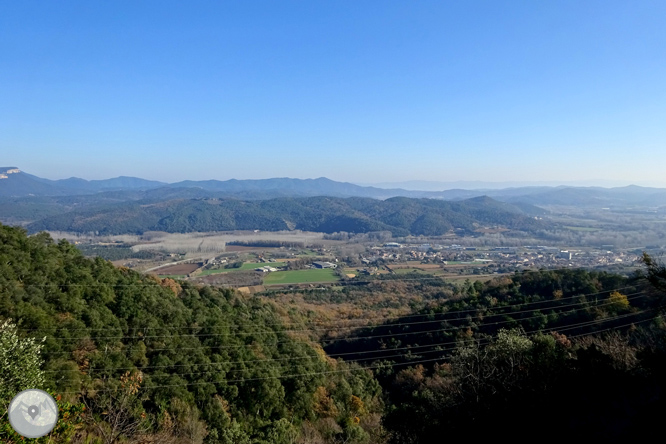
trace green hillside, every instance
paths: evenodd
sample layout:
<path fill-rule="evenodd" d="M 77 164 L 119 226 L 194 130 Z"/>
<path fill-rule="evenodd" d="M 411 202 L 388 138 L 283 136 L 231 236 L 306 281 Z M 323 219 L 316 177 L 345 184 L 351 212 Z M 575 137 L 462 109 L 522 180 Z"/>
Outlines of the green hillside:
<path fill-rule="evenodd" d="M 44 386 L 74 402 L 82 402 L 89 406 L 88 432 L 98 436 L 110 426 L 107 417 L 109 409 L 142 426 L 131 432 L 128 428 L 118 436 L 136 439 L 139 432 L 152 436 L 195 437 L 188 442 L 235 443 L 286 443 L 306 430 L 313 434 L 329 433 L 348 442 L 366 442 L 376 430 L 351 419 L 381 412 L 380 388 L 371 374 L 341 363 L 331 364 L 315 345 L 294 338 L 285 329 L 275 308 L 255 298 L 242 298 L 231 291 L 180 284 L 172 280 L 146 277 L 127 269 L 118 269 L 102 259 L 85 259 L 74 246 L 63 241 L 56 243 L 45 234 L 28 237 L 19 229 L 0 226 L 0 318 L 17 321 L 21 337 L 43 338 Z M 137 392 L 126 393 L 122 389 L 136 383 Z M 131 398 L 126 405 L 118 405 L 123 394 Z M 9 443 L 9 437 L 0 426 L 0 438 Z"/>
<path fill-rule="evenodd" d="M 260 229 L 266 231 L 288 230 L 295 229 L 330 233 L 342 231 L 357 233 L 376 231 L 389 231 L 395 235 L 440 235 L 455 229 L 473 231 L 479 226 L 500 226 L 512 229 L 534 231 L 549 226 L 545 221 L 535 219 L 516 206 L 484 197 L 452 202 L 430 199 L 392 198 L 384 201 L 367 198 L 310 197 L 306 198 L 283 198 L 258 201 L 247 201 L 211 198 L 132 202 L 71 211 L 41 219 L 29 225 L 29 231 L 54 230 L 108 234 L 141 233 L 146 231 L 195 232 Z"/>

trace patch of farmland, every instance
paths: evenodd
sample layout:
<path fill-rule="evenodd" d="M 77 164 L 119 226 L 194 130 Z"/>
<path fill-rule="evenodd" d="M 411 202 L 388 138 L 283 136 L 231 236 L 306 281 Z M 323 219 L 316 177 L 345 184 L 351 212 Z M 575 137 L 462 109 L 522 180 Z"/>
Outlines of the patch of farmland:
<path fill-rule="evenodd" d="M 394 272 L 396 274 L 406 274 L 413 273 L 430 274 L 425 271 L 421 269 L 417 268 L 402 268 L 398 269 L 395 269 Z"/>
<path fill-rule="evenodd" d="M 264 279 L 264 284 L 267 285 L 294 284 L 303 283 L 314 283 L 335 282 L 339 280 L 339 278 L 332 269 L 312 269 L 308 270 L 299 270 L 274 272 L 267 275 Z"/>
<path fill-rule="evenodd" d="M 414 267 L 414 268 L 418 268 L 424 270 L 436 270 L 441 268 L 441 265 L 439 264 L 434 264 L 431 263 L 427 264 L 421 264 L 419 265 Z"/>
<path fill-rule="evenodd" d="M 166 275 L 186 275 L 196 270 L 201 267 L 202 263 L 187 263 L 185 264 L 179 264 L 161 268 L 156 272 L 161 276 Z"/>
<path fill-rule="evenodd" d="M 252 270 L 266 266 L 267 266 L 275 268 L 282 267 L 286 266 L 286 262 L 267 262 L 263 263 L 245 263 L 237 270 Z"/>
<path fill-rule="evenodd" d="M 257 263 L 251 262 L 253 263 L 244 263 L 241 267 L 235 268 L 220 268 L 204 270 L 202 271 L 201 275 L 210 275 L 214 274 L 234 272 L 243 271 L 251 271 L 262 267 L 267 266 L 275 268 L 282 267 L 286 266 L 286 262 L 273 262 Z"/>
<path fill-rule="evenodd" d="M 275 250 L 278 248 L 274 247 L 267 247 L 253 246 L 231 245 L 226 245 L 225 250 L 228 252 L 239 252 L 256 251 Z"/>
<path fill-rule="evenodd" d="M 424 270 L 438 270 L 442 268 L 440 264 L 430 264 L 432 263 L 424 264 L 419 262 L 411 261 L 406 263 L 399 263 L 390 265 L 390 268 L 394 270 L 405 269 L 415 269 L 413 268 Z"/>

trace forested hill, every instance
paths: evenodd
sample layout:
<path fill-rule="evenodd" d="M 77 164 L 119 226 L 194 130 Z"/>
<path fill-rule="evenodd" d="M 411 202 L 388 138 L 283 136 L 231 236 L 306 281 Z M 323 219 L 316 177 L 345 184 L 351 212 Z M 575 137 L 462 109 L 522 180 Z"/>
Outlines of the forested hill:
<path fill-rule="evenodd" d="M 495 335 L 499 329 L 519 328 L 526 332 L 556 331 L 571 335 L 591 334 L 653 318 L 662 299 L 651 294 L 646 280 L 624 277 L 616 274 L 578 269 L 527 271 L 486 281 L 467 282 L 459 287 L 439 281 L 429 282 L 425 288 L 444 299 L 403 318 L 393 319 L 381 325 L 359 329 L 347 340 L 332 339 L 324 348 L 331 354 L 354 352 L 354 359 L 382 359 L 386 356 L 396 356 L 395 350 L 410 350 L 410 354 L 391 360 L 405 362 L 422 359 L 433 353 L 432 346 L 446 354 L 454 351 L 456 340 L 483 339 L 486 335 Z M 375 287 L 353 289 L 356 298 L 362 298 L 364 291 L 389 291 L 403 284 L 390 275 L 374 283 Z"/>
<path fill-rule="evenodd" d="M 459 201 L 447 201 L 396 197 L 384 201 L 367 198 L 310 197 L 306 198 L 282 198 L 257 201 L 247 201 L 214 198 L 132 202 L 72 211 L 63 214 L 46 217 L 29 225 L 29 231 L 53 230 L 110 234 L 141 233 L 147 231 L 194 232 L 260 229 L 264 231 L 299 230 L 331 233 L 343 231 L 358 233 L 374 231 L 389 231 L 396 235 L 440 235 L 457 228 L 471 232 L 482 226 L 497 226 L 526 231 L 534 231 L 547 227 L 547 222 L 536 219 L 535 214 L 543 214 L 543 210 L 527 205 L 518 206 L 496 201 L 486 196 Z"/>
<path fill-rule="evenodd" d="M 367 442 L 380 424 L 376 418 L 381 411 L 380 388 L 368 370 L 352 371 L 343 363 L 331 363 L 317 346 L 291 337 L 275 308 L 255 298 L 243 298 L 228 290 L 197 287 L 140 275 L 130 270 L 114 268 L 108 261 L 85 259 L 74 246 L 64 241 L 56 243 L 44 233 L 29 237 L 20 229 L 0 226 L 0 326 L 8 318 L 18 323 L 20 337 L 45 338 L 42 354 L 44 361 L 44 386 L 70 400 L 78 400 L 87 404 L 86 429 L 97 436 L 108 436 L 117 419 L 121 425 L 117 437 L 102 442 L 118 442 L 144 436 L 143 442 L 186 443 L 229 443 L 291 443 L 305 431 L 315 439 L 322 434 L 347 442 Z M 17 381 L 2 360 L 2 394 L 6 394 Z M 0 421 L 0 442 L 14 442 L 7 421 Z M 17 372 L 35 372 L 39 368 L 29 368 Z M 0 399 L 5 406 L 9 399 Z"/>
<path fill-rule="evenodd" d="M 327 352 L 388 369 L 376 372 L 386 395 L 388 408 L 384 420 L 392 444 L 438 444 L 445 436 L 464 437 L 471 442 L 563 442 L 574 437 L 576 441 L 613 443 L 646 442 L 661 431 L 664 401 L 666 397 L 666 330 L 663 317 L 664 297 L 662 292 L 654 292 L 645 280 L 624 278 L 616 275 L 579 270 L 530 271 L 499 278 L 487 283 L 468 282 L 461 287 L 453 287 L 441 281 L 435 285 L 422 281 L 413 284 L 416 291 L 421 287 L 442 299 L 426 308 L 375 327 L 358 330 L 351 336 L 336 338 L 334 331 L 325 348 Z M 388 278 L 367 291 L 404 291 L 408 283 Z M 650 280 L 666 289 L 666 269 L 657 267 Z M 395 363 L 411 363 L 412 367 L 391 372 Z M 358 298 L 364 297 L 360 289 L 353 294 Z"/>

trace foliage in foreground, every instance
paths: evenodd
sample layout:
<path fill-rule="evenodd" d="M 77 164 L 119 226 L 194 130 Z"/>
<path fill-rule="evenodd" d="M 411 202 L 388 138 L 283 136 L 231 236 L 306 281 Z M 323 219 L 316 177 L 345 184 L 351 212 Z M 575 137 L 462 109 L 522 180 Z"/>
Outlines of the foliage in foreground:
<path fill-rule="evenodd" d="M 444 436 L 464 436 L 471 440 L 509 438 L 514 442 L 574 437 L 615 442 L 657 433 L 665 388 L 661 377 L 666 369 L 666 339 L 661 318 L 631 330 L 625 335 L 576 339 L 553 333 L 526 335 L 523 330 L 624 316 L 631 321 L 646 321 L 643 311 L 659 302 L 660 298 L 628 299 L 629 291 L 645 291 L 620 277 L 579 271 L 522 274 L 485 284 L 468 283 L 451 295 L 441 286 L 442 298 L 421 313 L 427 321 L 441 314 L 454 314 L 447 324 L 380 327 L 389 335 L 371 346 L 393 348 L 464 339 L 444 365 L 408 368 L 395 374 L 388 368 L 378 372 L 384 384 L 384 399 L 377 378 L 357 365 L 328 359 L 318 346 L 295 337 L 286 329 L 274 307 L 255 298 L 244 298 L 229 291 L 142 276 L 99 259 L 85 259 L 73 246 L 41 234 L 29 237 L 22 230 L 0 226 L 0 318 L 17 320 L 18 328 L 4 328 L 8 339 L 1 353 L 12 354 L 12 344 L 21 343 L 32 362 L 44 361 L 43 368 L 21 384 L 40 384 L 60 395 L 61 414 L 68 417 L 48 439 L 53 443 L 109 444 L 114 442 L 251 444 L 258 443 L 378 443 L 384 440 L 382 423 L 392 443 L 440 443 Z M 3 417 L 0 421 L 2 442 L 20 442 Z M 653 263 L 646 263 L 652 283 L 661 283 L 666 272 Z M 521 316 L 502 315 L 499 321 L 491 318 L 493 307 L 505 307 Z M 441 337 L 426 331 L 449 328 L 458 334 Z M 0 371 L 11 375 L 11 363 L 6 360 Z M 611 289 L 631 284 L 624 294 Z"/>
<path fill-rule="evenodd" d="M 295 437 L 308 435 L 325 442 L 368 442 L 380 432 L 378 417 L 382 410 L 379 385 L 369 371 L 328 360 L 317 346 L 294 338 L 283 326 L 273 307 L 257 299 L 244 298 L 228 290 L 220 290 L 143 276 L 128 269 L 116 268 L 102 259 L 85 259 L 75 247 L 64 241 L 55 243 L 46 233 L 28 237 L 22 229 L 0 226 L 0 319 L 17 319 L 21 340 L 47 337 L 41 345 L 44 382 L 29 382 L 59 392 L 65 401 L 86 405 L 85 425 L 73 439 L 107 443 L 137 440 L 145 442 L 268 443 L 292 442 Z"/>
<path fill-rule="evenodd" d="M 617 333 L 575 341 L 558 334 L 526 336 L 519 330 L 502 331 L 492 343 L 485 346 L 478 344 L 460 347 L 449 363 L 429 370 L 421 366 L 404 370 L 397 375 L 389 391 L 392 406 L 384 421 L 392 435 L 391 442 L 395 444 L 418 444 L 440 443 L 443 432 L 451 436 L 464 436 L 472 442 L 506 440 L 512 442 L 534 442 L 536 436 L 547 437 L 549 443 L 574 438 L 594 442 L 627 442 L 650 438 L 659 434 L 666 386 L 662 376 L 666 370 L 666 334 L 663 329 L 655 328 L 624 336 Z"/>

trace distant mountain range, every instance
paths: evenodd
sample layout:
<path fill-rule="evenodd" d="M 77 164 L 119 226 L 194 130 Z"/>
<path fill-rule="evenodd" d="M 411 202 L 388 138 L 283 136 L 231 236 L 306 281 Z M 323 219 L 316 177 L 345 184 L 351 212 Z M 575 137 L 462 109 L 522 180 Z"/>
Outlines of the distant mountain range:
<path fill-rule="evenodd" d="M 616 188 L 586 187 L 524 187 L 507 189 L 422 191 L 368 187 L 333 181 L 327 178 L 305 179 L 278 178 L 261 180 L 187 181 L 170 184 L 130 177 L 88 181 L 82 179 L 48 180 L 25 173 L 14 167 L 0 168 L 0 221 L 28 226 L 31 231 L 55 230 L 105 233 L 109 234 L 134 233 L 152 230 L 175 232 L 251 229 L 270 230 L 296 229 L 329 232 L 341 231 L 360 232 L 387 230 L 397 235 L 412 234 L 441 234 L 456 228 L 472 231 L 481 226 L 500 226 L 512 229 L 532 231 L 544 228 L 548 223 L 534 219 L 549 213 L 544 208 L 567 206 L 597 209 L 605 208 L 646 209 L 666 206 L 666 189 L 631 186 Z"/>
<path fill-rule="evenodd" d="M 88 194 L 96 193 L 101 191 L 120 190 L 144 190 L 156 188 L 168 185 L 161 182 L 123 176 L 104 180 L 86 180 L 78 178 L 73 178 L 58 180 L 51 180 L 38 177 L 24 172 L 15 167 L 0 167 L 0 196 L 13 197 L 38 196 L 54 196 Z"/>
<path fill-rule="evenodd" d="M 474 190 L 478 189 L 489 190 L 498 190 L 510 188 L 541 187 L 556 187 L 560 186 L 571 187 L 593 187 L 614 188 L 627 186 L 632 184 L 630 182 L 619 180 L 588 180 L 566 181 L 519 181 L 521 180 L 499 182 L 485 181 L 434 181 L 413 180 L 409 181 L 374 183 L 366 183 L 354 182 L 358 185 L 363 186 L 369 186 L 381 188 L 430 191 L 437 191 L 455 189 L 459 189 Z M 649 185 L 645 184 L 641 186 L 662 188 L 666 187 L 666 181 L 661 183 L 653 183 Z"/>
<path fill-rule="evenodd" d="M 594 207 L 633 206 L 650 207 L 666 205 L 666 189 L 632 186 L 609 188 L 598 187 L 542 186 L 516 187 L 499 189 L 491 188 L 466 189 L 458 188 L 434 191 L 394 188 L 381 188 L 334 181 L 326 178 L 308 179 L 276 178 L 256 180 L 226 180 L 184 181 L 173 183 L 167 183 L 132 177 L 121 177 L 103 180 L 86 180 L 77 178 L 50 180 L 28 174 L 15 167 L 0 168 L 0 197 L 22 198 L 29 197 L 98 195 L 102 193 L 117 192 L 115 199 L 130 200 L 175 197 L 231 197 L 249 200 L 257 200 L 284 197 L 330 196 L 335 197 L 365 197 L 377 199 L 387 199 L 393 197 L 429 198 L 447 200 L 461 200 L 485 195 L 504 202 L 544 205 L 590 206 Z M 418 184 L 433 186 L 434 182 L 408 182 L 411 186 Z M 99 199 L 108 199 L 109 194 L 105 194 Z M 478 185 L 482 182 L 467 182 Z"/>
<path fill-rule="evenodd" d="M 435 193 L 359 186 L 349 183 L 338 182 L 325 178 L 307 179 L 276 178 L 256 180 L 238 180 L 234 179 L 223 181 L 214 180 L 194 181 L 189 180 L 173 183 L 167 183 L 132 177 L 121 177 L 103 180 L 87 180 L 76 178 L 57 180 L 43 179 L 24 172 L 15 167 L 0 167 L 0 196 L 9 197 L 44 196 L 63 196 L 93 194 L 105 191 L 143 191 L 161 188 L 190 188 L 213 192 L 241 198 L 254 199 L 263 199 L 284 196 L 304 196 L 367 197 L 382 199 L 398 196 L 413 197 L 437 197 Z M 10 174 L 5 173 L 12 170 Z"/>

